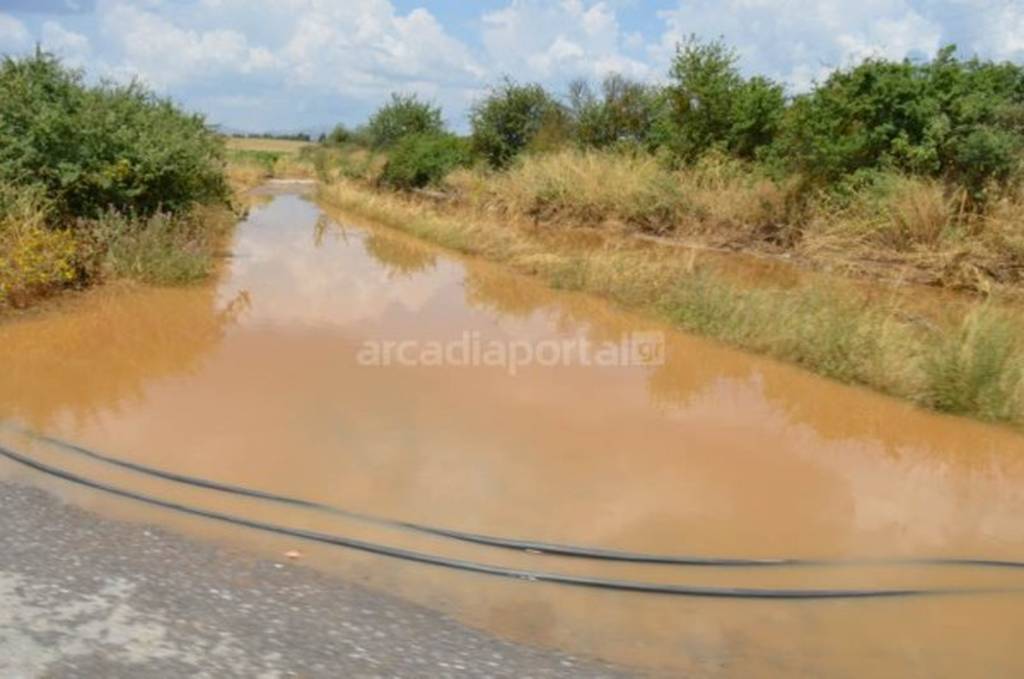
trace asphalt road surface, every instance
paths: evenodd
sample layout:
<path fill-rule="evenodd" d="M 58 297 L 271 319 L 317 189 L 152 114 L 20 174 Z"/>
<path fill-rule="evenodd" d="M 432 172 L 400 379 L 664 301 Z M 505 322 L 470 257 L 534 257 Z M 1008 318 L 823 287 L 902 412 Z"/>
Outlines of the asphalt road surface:
<path fill-rule="evenodd" d="M 464 626 L 440 613 L 290 564 L 281 564 L 179 537 L 156 528 L 103 519 L 64 504 L 40 490 L 0 482 L 0 677 L 223 677 L 624 677 L 625 672 L 557 653 L 510 643 Z"/>

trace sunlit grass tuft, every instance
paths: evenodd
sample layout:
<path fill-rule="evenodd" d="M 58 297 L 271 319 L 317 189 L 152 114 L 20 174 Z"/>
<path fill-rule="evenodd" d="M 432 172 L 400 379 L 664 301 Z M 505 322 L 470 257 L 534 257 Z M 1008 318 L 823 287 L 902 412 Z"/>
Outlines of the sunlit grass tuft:
<path fill-rule="evenodd" d="M 928 404 L 939 410 L 961 414 L 975 414 L 987 419 L 1000 420 L 1011 420 L 1016 418 L 1020 410 L 1021 390 L 1024 383 L 1024 357 L 1020 321 L 985 305 L 970 313 L 962 322 L 959 328 L 938 338 L 926 355 L 923 364 L 926 379 L 923 397 Z"/>

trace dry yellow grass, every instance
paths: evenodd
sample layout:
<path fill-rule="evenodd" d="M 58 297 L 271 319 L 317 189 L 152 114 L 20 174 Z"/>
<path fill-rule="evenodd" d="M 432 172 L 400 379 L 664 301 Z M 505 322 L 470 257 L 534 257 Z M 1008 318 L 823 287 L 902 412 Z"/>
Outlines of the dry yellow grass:
<path fill-rule="evenodd" d="M 447 184 L 469 202 L 481 207 L 496 208 L 509 213 L 524 215 L 536 220 L 594 226 L 614 222 L 649 232 L 662 233 L 672 230 L 684 211 L 684 197 L 671 174 L 662 169 L 652 156 L 616 156 L 613 163 L 606 153 L 565 150 L 530 157 L 503 173 L 462 170 L 449 175 Z"/>
<path fill-rule="evenodd" d="M 686 169 L 671 172 L 652 157 L 564 149 L 558 152 L 524 157 L 508 171 L 497 173 L 478 168 L 458 170 L 447 177 L 446 185 L 463 204 L 552 227 L 571 226 L 634 231 L 684 238 L 690 243 L 789 257 L 810 267 L 985 292 L 998 288 L 1010 293 L 1024 284 L 1024 196 L 1008 193 L 981 216 L 964 210 L 964 192 L 952 192 L 940 181 L 880 173 L 846 195 L 806 187 L 797 176 L 779 181 L 740 161 L 713 155 Z"/>
<path fill-rule="evenodd" d="M 933 180 L 890 175 L 879 185 L 857 192 L 844 204 L 827 197 L 823 198 L 810 214 L 806 231 L 808 235 L 835 239 L 842 247 L 877 248 L 893 253 L 928 250 L 937 251 L 950 244 L 942 239 L 957 235 L 950 230 L 958 217 L 956 209 L 957 203 L 940 182 Z"/>
<path fill-rule="evenodd" d="M 791 187 L 751 173 L 743 164 L 720 157 L 709 157 L 695 167 L 682 171 L 668 171 L 655 157 L 570 149 L 527 157 L 506 172 L 494 173 L 483 170 L 458 170 L 447 177 L 446 185 L 467 202 L 476 206 L 529 217 L 535 221 L 593 227 L 616 225 L 657 235 L 702 233 L 718 240 L 772 238 L 790 219 Z"/>
<path fill-rule="evenodd" d="M 694 167 L 677 172 L 675 178 L 687 200 L 688 211 L 682 231 L 697 232 L 723 241 L 762 242 L 792 242 L 793 228 L 799 218 L 798 183 L 795 179 L 780 182 L 754 172 L 745 164 L 722 155 L 712 154 L 699 161 Z"/>
<path fill-rule="evenodd" d="M 946 194 L 946 189 L 939 182 L 932 180 L 923 180 L 913 181 L 904 179 L 893 193 L 888 203 L 888 224 L 895 239 L 894 246 L 900 248 L 916 245 L 931 247 L 936 246 L 954 219 L 953 202 Z"/>
<path fill-rule="evenodd" d="M 290 154 L 298 154 L 304 147 L 311 146 L 310 142 L 295 140 L 229 136 L 225 138 L 228 150 L 251 151 L 259 151 Z"/>
<path fill-rule="evenodd" d="M 316 165 L 308 159 L 305 153 L 299 153 L 247 148 L 229 148 L 226 174 L 229 182 L 237 194 L 259 185 L 271 178 L 310 179 L 317 177 Z M 258 141 L 280 141 L 278 140 L 254 140 Z"/>
<path fill-rule="evenodd" d="M 226 175 L 231 187 L 236 194 L 242 193 L 263 183 L 270 175 L 265 165 L 257 162 L 245 162 L 231 161 L 226 168 Z"/>
<path fill-rule="evenodd" d="M 978 239 L 984 242 L 986 250 L 1000 252 L 1008 265 L 1024 270 L 1024 189 L 1020 189 L 1017 193 L 1006 195 L 989 207 L 981 225 L 974 229 Z"/>
<path fill-rule="evenodd" d="M 272 174 L 273 178 L 288 179 L 312 179 L 316 178 L 317 174 L 314 166 L 308 162 L 299 159 L 293 156 L 282 156 L 273 163 Z"/>

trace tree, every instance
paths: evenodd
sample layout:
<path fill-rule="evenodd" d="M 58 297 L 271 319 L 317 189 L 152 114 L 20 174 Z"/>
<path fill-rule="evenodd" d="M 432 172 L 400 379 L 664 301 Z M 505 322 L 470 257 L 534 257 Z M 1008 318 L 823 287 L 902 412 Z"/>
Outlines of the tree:
<path fill-rule="evenodd" d="M 5 58 L 0 65 L 0 182 L 18 187 L 40 187 L 51 202 L 57 217 L 64 222 L 76 217 L 93 217 L 108 210 L 144 215 L 159 211 L 185 212 L 197 202 L 226 199 L 227 188 L 223 173 L 224 158 L 222 141 L 201 116 L 185 113 L 170 101 L 157 97 L 140 84 L 86 86 L 80 72 L 66 68 L 54 57 L 38 50 L 35 55 L 20 59 Z"/>
<path fill-rule="evenodd" d="M 652 131 L 664 106 L 664 98 L 658 88 L 632 80 L 618 74 L 611 74 L 602 81 L 602 98 L 596 98 L 585 81 L 577 81 L 570 86 L 570 106 L 575 122 L 576 139 L 582 145 L 600 148 L 623 143 L 635 146 L 650 148 L 652 144 Z"/>
<path fill-rule="evenodd" d="M 415 94 L 411 95 L 392 94 L 390 101 L 375 112 L 368 121 L 366 131 L 370 144 L 375 148 L 384 148 L 392 146 L 405 136 L 416 134 L 439 134 L 445 131 L 440 108 L 420 100 Z"/>
<path fill-rule="evenodd" d="M 499 168 L 506 166 L 521 152 L 532 145 L 536 147 L 557 145 L 569 137 L 568 118 L 562 106 L 539 84 L 520 85 L 509 79 L 505 79 L 484 98 L 473 106 L 470 115 L 472 148 L 475 153 L 485 158 L 492 167 Z"/>
<path fill-rule="evenodd" d="M 423 133 L 404 136 L 392 149 L 381 176 L 381 182 L 396 188 L 405 189 L 419 188 L 439 183 L 453 169 L 468 164 L 470 157 L 468 146 L 465 140 L 448 133 Z"/>
<path fill-rule="evenodd" d="M 727 149 L 740 158 L 751 160 L 756 158 L 760 150 L 768 148 L 775 140 L 784 114 L 786 105 L 784 92 L 782 86 L 766 78 L 754 77 L 744 82 L 734 94 L 730 125 L 727 135 Z"/>
<path fill-rule="evenodd" d="M 353 140 L 354 136 L 353 132 L 350 130 L 344 124 L 338 123 L 324 138 L 325 143 L 339 146 Z"/>
<path fill-rule="evenodd" d="M 785 106 L 782 86 L 763 77 L 744 80 L 736 65 L 738 55 L 721 41 L 703 42 L 692 36 L 678 47 L 670 72 L 672 83 L 668 89 L 672 112 L 671 116 L 673 131 L 670 142 L 673 151 L 686 162 L 694 161 L 713 147 L 719 147 L 741 157 L 753 158 L 761 148 L 773 141 Z"/>

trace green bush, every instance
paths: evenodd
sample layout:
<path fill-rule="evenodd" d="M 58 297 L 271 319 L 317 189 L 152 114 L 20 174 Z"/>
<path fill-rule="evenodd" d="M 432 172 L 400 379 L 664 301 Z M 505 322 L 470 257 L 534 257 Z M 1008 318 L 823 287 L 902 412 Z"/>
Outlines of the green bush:
<path fill-rule="evenodd" d="M 774 142 L 785 112 L 785 99 L 782 86 L 768 79 L 761 77 L 754 77 L 745 81 L 735 92 L 731 112 L 730 125 L 727 135 L 727 148 L 738 158 L 750 160 L 755 159 Z"/>
<path fill-rule="evenodd" d="M 678 46 L 666 86 L 649 85 L 614 74 L 605 79 L 596 95 L 585 82 L 573 82 L 565 105 L 538 84 L 520 84 L 505 78 L 470 109 L 471 151 L 495 169 L 506 169 L 520 153 L 559 151 L 571 142 L 585 148 L 611 149 L 635 154 L 653 153 L 668 166 L 695 165 L 708 155 L 757 162 L 758 171 L 776 179 L 793 174 L 809 193 L 825 188 L 843 195 L 861 178 L 876 173 L 941 180 L 951 194 L 965 195 L 960 212 L 983 208 L 992 187 L 1006 188 L 1021 178 L 1024 167 L 1024 65 L 957 59 L 954 47 L 946 47 L 930 62 L 867 60 L 854 67 L 836 71 L 808 93 L 787 99 L 781 85 L 764 77 L 746 77 L 737 68 L 737 53 L 720 41 L 702 42 L 693 36 Z M 340 126 L 324 140 L 335 145 L 389 150 L 409 135 L 443 135 L 440 110 L 411 96 L 394 96 L 365 126 L 353 132 Z M 402 152 L 408 155 L 423 142 L 409 144 Z"/>
<path fill-rule="evenodd" d="M 978 200 L 990 182 L 1006 182 L 1017 168 L 1024 143 L 1024 67 L 1008 63 L 956 59 L 954 47 L 946 47 L 929 63 L 870 59 L 853 68 L 835 72 L 811 93 L 797 98 L 785 118 L 775 153 L 794 169 L 825 183 L 864 169 L 891 168 L 918 175 L 938 177 L 964 185 Z"/>
<path fill-rule="evenodd" d="M 671 108 L 670 127 L 663 135 L 668 147 L 684 162 L 693 162 L 716 146 L 741 158 L 753 159 L 761 149 L 773 141 L 785 109 L 785 100 L 781 86 L 765 78 L 743 79 L 736 66 L 737 53 L 719 41 L 703 43 L 693 37 L 679 46 L 670 71 L 672 82 L 667 89 Z"/>
<path fill-rule="evenodd" d="M 391 94 L 391 100 L 372 115 L 365 128 L 365 134 L 371 146 L 377 149 L 391 147 L 404 137 L 416 134 L 439 134 L 444 131 L 440 108 L 425 102 L 420 101 L 416 95 L 407 95 Z"/>
<path fill-rule="evenodd" d="M 19 186 L 40 185 L 51 202 L 57 218 L 65 221 L 78 217 L 95 217 L 110 209 L 125 213 L 148 215 L 161 211 L 175 213 L 186 211 L 195 203 L 226 198 L 223 144 L 217 135 L 207 128 L 201 116 L 186 114 L 170 102 L 156 97 L 138 84 L 86 86 L 79 72 L 63 67 L 55 57 L 39 52 L 23 59 L 5 58 L 0 67 L 0 182 Z"/>
<path fill-rule="evenodd" d="M 403 189 L 421 188 L 430 185 L 437 185 L 449 172 L 458 167 L 468 165 L 470 160 L 470 150 L 466 141 L 454 135 L 444 133 L 413 134 L 402 138 L 392 150 L 383 169 L 381 180 L 384 184 Z"/>
<path fill-rule="evenodd" d="M 324 136 L 323 143 L 334 145 L 340 145 L 352 141 L 354 134 L 343 124 L 338 124 L 329 133 Z"/>
<path fill-rule="evenodd" d="M 473 106 L 470 114 L 472 150 L 494 167 L 499 168 L 506 167 L 519 153 L 528 148 L 543 150 L 556 147 L 569 137 L 567 116 L 562 106 L 541 86 L 536 84 L 521 85 L 506 79 L 491 90 L 490 94 Z"/>
<path fill-rule="evenodd" d="M 602 81 L 601 99 L 595 96 L 586 82 L 578 81 L 572 84 L 570 94 L 570 105 L 574 120 L 576 142 L 585 147 L 604 148 L 613 146 L 651 150 L 660 143 L 656 135 L 657 124 L 667 111 L 667 100 L 660 88 L 628 79 L 618 74 L 611 74 Z"/>

